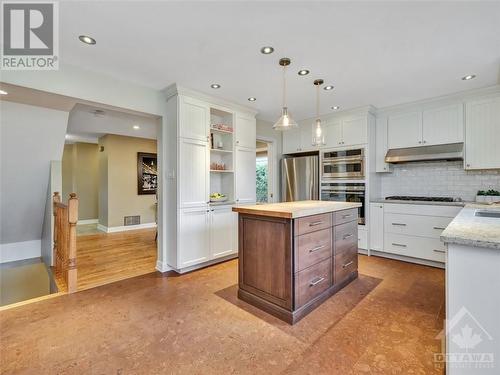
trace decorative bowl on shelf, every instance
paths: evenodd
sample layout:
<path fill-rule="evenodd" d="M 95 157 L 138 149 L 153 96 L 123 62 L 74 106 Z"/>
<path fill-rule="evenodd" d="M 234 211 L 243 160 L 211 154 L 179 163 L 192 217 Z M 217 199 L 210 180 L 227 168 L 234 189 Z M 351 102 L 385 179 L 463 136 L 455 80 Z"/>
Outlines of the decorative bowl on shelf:
<path fill-rule="evenodd" d="M 210 201 L 213 202 L 223 202 L 227 201 L 228 197 L 226 195 L 219 193 L 215 193 L 210 195 Z"/>

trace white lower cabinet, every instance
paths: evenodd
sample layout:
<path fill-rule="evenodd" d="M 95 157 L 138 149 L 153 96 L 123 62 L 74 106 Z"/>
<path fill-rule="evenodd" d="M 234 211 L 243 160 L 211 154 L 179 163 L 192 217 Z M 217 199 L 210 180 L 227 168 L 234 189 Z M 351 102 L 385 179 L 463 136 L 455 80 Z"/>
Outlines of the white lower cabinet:
<path fill-rule="evenodd" d="M 358 248 L 360 249 L 364 249 L 364 250 L 368 249 L 368 233 L 366 230 L 358 228 Z"/>
<path fill-rule="evenodd" d="M 178 243 L 178 268 L 180 269 L 188 267 L 208 261 L 210 257 L 209 238 L 209 211 L 208 207 L 202 207 L 200 208 L 180 209 L 179 218 Z"/>
<path fill-rule="evenodd" d="M 233 254 L 237 252 L 237 248 L 235 245 L 235 240 L 234 236 L 235 232 L 234 226 L 235 228 L 236 219 L 238 214 L 232 211 L 232 206 L 223 206 L 221 207 L 211 208 L 210 215 L 210 248 L 211 258 L 213 259 Z"/>
<path fill-rule="evenodd" d="M 179 215 L 178 248 L 178 259 L 177 270 L 181 271 L 186 268 L 194 266 L 219 258 L 231 255 L 237 253 L 236 238 L 235 238 L 237 219 L 237 213 L 232 212 L 232 206 L 229 205 L 225 206 L 181 209 Z"/>
<path fill-rule="evenodd" d="M 440 239 L 440 235 L 462 208 L 458 206 L 445 206 L 380 203 L 370 203 L 370 249 L 378 251 L 397 255 L 411 258 L 444 263 L 445 259 L 445 246 Z"/>
<path fill-rule="evenodd" d="M 369 245 L 372 250 L 382 251 L 384 246 L 384 205 L 381 203 L 370 203 L 370 211 L 369 224 L 370 228 L 369 233 Z"/>

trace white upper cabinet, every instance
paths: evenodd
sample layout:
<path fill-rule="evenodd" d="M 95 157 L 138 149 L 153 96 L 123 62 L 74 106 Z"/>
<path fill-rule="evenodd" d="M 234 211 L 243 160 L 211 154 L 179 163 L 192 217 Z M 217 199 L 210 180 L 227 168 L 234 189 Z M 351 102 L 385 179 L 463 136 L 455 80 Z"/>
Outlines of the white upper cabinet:
<path fill-rule="evenodd" d="M 209 200 L 209 151 L 207 142 L 198 140 L 181 138 L 179 141 L 179 181 L 178 187 L 179 203 L 180 208 L 201 206 L 206 205 Z"/>
<path fill-rule="evenodd" d="M 496 97 L 472 101 L 466 103 L 466 118 L 465 127 L 466 131 L 465 138 L 465 169 L 496 169 L 500 168 L 500 149 L 499 145 L 500 135 L 500 96 Z"/>
<path fill-rule="evenodd" d="M 445 144 L 463 142 L 463 106 L 460 102 L 435 108 L 424 109 L 392 114 L 388 115 L 388 149 L 411 147 Z"/>
<path fill-rule="evenodd" d="M 236 224 L 237 213 L 232 212 L 232 206 L 223 206 L 219 207 L 211 208 L 210 219 L 210 241 L 211 257 L 212 259 L 229 255 L 237 252 L 237 247 L 235 247 L 234 233 L 235 231 L 234 227 Z"/>
<path fill-rule="evenodd" d="M 325 125 L 324 129 L 325 133 L 325 143 L 326 143 L 325 147 L 329 148 L 342 146 L 342 124 L 340 120 L 331 120 L 333 121 L 328 121 Z"/>
<path fill-rule="evenodd" d="M 282 135 L 283 139 L 283 153 L 286 154 L 291 153 L 300 152 L 301 144 L 301 134 L 300 129 L 292 129 L 294 130 L 289 130 L 283 131 Z"/>
<path fill-rule="evenodd" d="M 375 136 L 376 138 L 375 143 L 376 153 L 376 158 L 375 162 L 376 172 L 390 172 L 391 170 L 390 164 L 386 163 L 385 158 L 387 151 L 387 117 L 381 117 L 376 119 L 376 123 Z"/>
<path fill-rule="evenodd" d="M 207 141 L 209 136 L 210 114 L 209 106 L 205 103 L 201 101 L 184 96 L 180 98 L 180 110 L 179 137 Z"/>
<path fill-rule="evenodd" d="M 209 233 L 209 212 L 208 208 L 199 208 L 195 209 L 186 209 L 180 210 L 179 218 L 178 239 L 178 255 L 179 261 L 178 268 L 184 268 L 208 261 L 210 258 Z"/>
<path fill-rule="evenodd" d="M 256 147 L 256 121 L 255 117 L 243 114 L 237 113 L 236 116 L 236 127 L 235 131 L 236 135 L 236 139 L 235 142 L 237 146 L 255 149 Z"/>
<path fill-rule="evenodd" d="M 388 149 L 398 148 L 413 147 L 422 145 L 422 113 L 420 110 L 415 112 L 401 113 L 390 115 L 388 117 Z"/>
<path fill-rule="evenodd" d="M 366 116 L 351 118 L 342 120 L 342 139 L 343 145 L 350 145 L 367 144 L 367 122 L 368 120 Z"/>
<path fill-rule="evenodd" d="M 254 203 L 256 200 L 256 150 L 237 146 L 235 149 L 235 199 L 237 204 L 248 203 Z"/>
<path fill-rule="evenodd" d="M 463 105 L 460 103 L 434 109 L 424 110 L 423 113 L 423 133 L 422 142 L 426 145 L 432 145 L 463 142 L 464 125 L 463 124 Z"/>

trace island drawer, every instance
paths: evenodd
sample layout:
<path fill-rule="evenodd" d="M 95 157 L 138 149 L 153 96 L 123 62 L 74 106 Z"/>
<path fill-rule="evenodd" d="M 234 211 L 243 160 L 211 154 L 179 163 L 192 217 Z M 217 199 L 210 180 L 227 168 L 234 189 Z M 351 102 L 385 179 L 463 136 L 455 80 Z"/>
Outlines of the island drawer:
<path fill-rule="evenodd" d="M 295 268 L 295 272 L 301 271 L 306 268 L 323 260 L 330 257 L 332 254 L 332 228 L 328 228 L 322 230 L 304 234 L 295 237 L 295 247 L 296 251 Z"/>
<path fill-rule="evenodd" d="M 353 272 L 357 271 L 358 267 L 358 261 L 357 246 L 348 250 L 338 254 L 334 258 L 334 283 L 336 284 L 341 282 L 347 278 Z"/>
<path fill-rule="evenodd" d="M 316 297 L 329 288 L 332 284 L 332 274 L 331 257 L 315 265 L 303 270 L 296 275 L 295 282 L 296 287 L 295 290 L 296 295 L 295 302 L 295 308 L 302 306 Z"/>
<path fill-rule="evenodd" d="M 295 219 L 295 234 L 300 235 L 312 232 L 331 227 L 332 225 L 332 213 L 325 213 L 327 214 L 322 214 L 303 217 L 301 218 Z"/>
<path fill-rule="evenodd" d="M 351 221 L 334 227 L 334 234 L 333 238 L 334 242 L 334 254 L 337 255 L 349 251 L 357 251 L 358 247 L 358 240 L 357 221 Z"/>
<path fill-rule="evenodd" d="M 337 225 L 349 222 L 356 220 L 357 222 L 358 214 L 358 208 L 353 208 L 355 209 L 351 209 L 339 211 L 333 213 L 334 217 L 334 225 Z"/>

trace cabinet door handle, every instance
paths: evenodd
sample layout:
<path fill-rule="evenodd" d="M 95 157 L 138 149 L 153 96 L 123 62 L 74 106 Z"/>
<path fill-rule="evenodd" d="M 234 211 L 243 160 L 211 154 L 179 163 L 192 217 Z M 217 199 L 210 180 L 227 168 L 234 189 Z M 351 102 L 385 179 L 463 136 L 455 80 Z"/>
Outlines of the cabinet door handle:
<path fill-rule="evenodd" d="M 347 263 L 342 266 L 343 269 L 344 267 L 344 269 L 348 267 L 354 263 L 355 262 L 351 261 Z"/>
<path fill-rule="evenodd" d="M 444 230 L 447 228 L 442 227 L 438 227 L 434 226 L 433 229 L 438 230 Z"/>
<path fill-rule="evenodd" d="M 418 141 L 419 144 L 422 144 L 422 141 Z"/>
<path fill-rule="evenodd" d="M 309 223 L 310 228 L 311 227 L 323 224 L 325 222 L 323 221 L 319 221 L 315 222 Z"/>
<path fill-rule="evenodd" d="M 345 214 L 347 215 L 342 215 L 342 218 L 345 219 L 353 216 L 351 215 L 353 214 Z"/>
<path fill-rule="evenodd" d="M 433 249 L 434 252 L 439 253 L 445 253 L 446 251 L 445 250 Z"/>
<path fill-rule="evenodd" d="M 408 224 L 402 223 L 392 223 L 393 226 L 405 226 Z"/>
<path fill-rule="evenodd" d="M 324 277 L 320 277 L 318 278 L 317 278 L 311 281 L 309 285 L 310 285 L 310 287 L 316 286 L 317 285 L 324 281 L 325 279 Z"/>
<path fill-rule="evenodd" d="M 403 247 L 406 248 L 407 246 L 408 245 L 396 243 L 392 243 L 393 246 Z"/>
<path fill-rule="evenodd" d="M 326 247 L 326 245 L 320 245 L 322 246 L 318 246 L 313 248 L 309 250 L 309 253 L 312 253 L 320 250 Z"/>
<path fill-rule="evenodd" d="M 353 234 L 347 234 L 343 236 L 343 240 L 344 240 L 353 236 Z"/>

